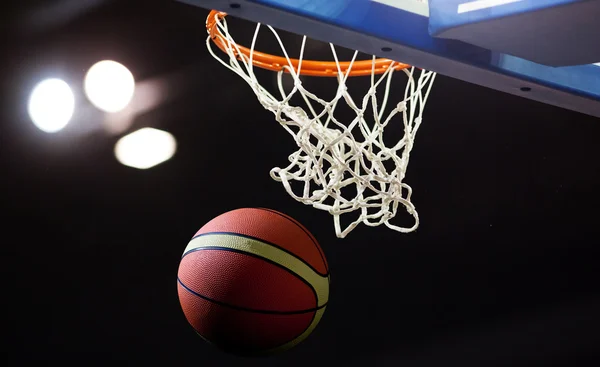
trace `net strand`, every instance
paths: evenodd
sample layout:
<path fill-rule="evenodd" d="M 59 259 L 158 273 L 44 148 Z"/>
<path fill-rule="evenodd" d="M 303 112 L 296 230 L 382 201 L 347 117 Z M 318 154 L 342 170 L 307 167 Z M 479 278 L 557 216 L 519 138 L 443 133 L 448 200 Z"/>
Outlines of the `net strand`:
<path fill-rule="evenodd" d="M 334 44 L 330 44 L 332 56 L 337 66 L 337 88 L 335 96 L 328 101 L 307 90 L 301 79 L 302 63 L 306 49 L 307 36 L 303 36 L 296 69 L 291 61 L 288 52 L 276 30 L 267 25 L 288 62 L 277 74 L 277 98 L 261 85 L 254 72 L 253 55 L 262 24 L 258 23 L 253 36 L 249 57 L 244 55 L 230 34 L 225 18 L 216 17 L 216 25 L 225 39 L 228 62 L 216 53 L 208 36 L 206 43 L 210 54 L 223 65 L 242 78 L 253 90 L 262 106 L 273 113 L 280 124 L 294 139 L 299 148 L 289 155 L 287 167 L 274 167 L 270 172 L 271 177 L 282 184 L 287 193 L 297 201 L 332 214 L 336 236 L 343 238 L 361 223 L 372 227 L 384 224 L 389 228 L 404 233 L 412 232 L 419 227 L 419 216 L 411 200 L 412 189 L 404 180 L 415 138 L 422 122 L 423 111 L 436 75 L 432 72 L 411 67 L 400 69 L 407 79 L 404 97 L 386 115 L 385 111 L 390 103 L 389 96 L 396 71 L 392 63 L 382 74 L 376 75 L 374 55 L 370 77 L 370 88 L 358 103 L 350 94 L 347 82 L 359 52 L 354 53 L 348 68 L 343 72 Z M 404 136 L 389 148 L 384 141 L 384 130 L 401 118 Z M 414 218 L 414 225 L 405 227 L 389 223 L 397 214 L 400 204 Z M 347 123 L 338 120 L 336 112 L 342 102 L 353 110 L 356 116 Z M 287 73 L 294 81 L 290 91 L 286 92 L 283 78 Z M 343 227 L 341 217 L 354 212 L 355 219 Z M 292 99 L 299 94 L 305 103 L 304 107 L 292 104 Z M 301 190 L 294 190 L 292 184 L 301 183 Z M 370 108 L 373 121 L 368 120 L 366 111 Z M 378 91 L 383 94 L 380 104 L 377 98 Z M 352 194 L 347 193 L 350 188 L 354 190 Z M 389 170 L 386 165 L 394 167 Z"/>

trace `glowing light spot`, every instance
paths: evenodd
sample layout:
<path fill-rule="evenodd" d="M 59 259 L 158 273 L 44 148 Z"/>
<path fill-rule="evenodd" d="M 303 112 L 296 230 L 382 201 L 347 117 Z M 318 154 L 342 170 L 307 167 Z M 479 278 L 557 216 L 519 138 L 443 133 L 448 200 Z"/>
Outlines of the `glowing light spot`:
<path fill-rule="evenodd" d="M 73 116 L 75 105 L 75 100 L 74 95 L 70 87 L 65 81 L 58 79 L 48 79 L 39 83 L 33 90 L 30 96 L 28 107 L 28 112 L 32 121 L 39 129 L 48 133 L 54 133 L 63 129 L 69 122 Z"/>
<path fill-rule="evenodd" d="M 152 128 L 142 128 L 120 139 L 115 146 L 115 156 L 120 163 L 127 166 L 140 169 L 148 169 L 168 160 L 175 154 L 176 148 L 176 140 L 170 133 Z"/>
<path fill-rule="evenodd" d="M 135 80 L 131 72 L 123 65 L 117 62 L 108 60 L 104 60 L 93 65 L 87 72 L 84 83 L 84 89 L 88 99 L 95 106 L 101 110 L 112 113 L 123 110 L 131 101 L 133 97 L 135 89 Z"/>

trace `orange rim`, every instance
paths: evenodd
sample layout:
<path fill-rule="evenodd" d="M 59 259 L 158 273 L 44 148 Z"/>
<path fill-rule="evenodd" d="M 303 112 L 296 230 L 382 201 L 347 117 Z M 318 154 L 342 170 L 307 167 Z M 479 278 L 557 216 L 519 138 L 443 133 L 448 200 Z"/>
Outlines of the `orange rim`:
<path fill-rule="evenodd" d="M 278 72 L 282 70 L 289 72 L 285 67 L 291 64 L 297 72 L 301 60 L 295 59 L 290 59 L 257 51 L 253 51 L 241 45 L 237 45 L 238 51 L 249 59 L 252 52 L 252 64 L 257 67 Z M 364 60 L 352 62 L 352 67 L 348 75 L 351 76 L 368 76 L 373 72 L 376 74 L 382 74 L 393 64 L 392 69 L 399 70 L 409 68 L 410 65 L 395 62 L 392 60 L 383 58 L 379 58 L 374 60 Z M 338 66 L 336 62 L 328 61 L 302 60 L 300 74 L 311 76 L 334 77 L 338 77 Z M 223 12 L 212 10 L 207 18 L 206 27 L 209 34 L 212 40 L 223 52 L 227 53 L 228 45 L 230 44 L 217 26 L 217 21 L 223 19 L 227 14 Z M 351 62 L 339 62 L 340 70 L 345 74 L 351 65 Z M 233 50 L 237 53 L 237 49 Z"/>

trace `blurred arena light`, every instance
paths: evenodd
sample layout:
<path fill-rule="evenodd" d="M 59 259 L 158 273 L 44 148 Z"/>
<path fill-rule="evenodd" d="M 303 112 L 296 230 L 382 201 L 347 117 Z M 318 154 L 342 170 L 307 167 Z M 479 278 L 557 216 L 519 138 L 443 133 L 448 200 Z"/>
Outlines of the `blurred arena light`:
<path fill-rule="evenodd" d="M 141 80 L 135 82 L 135 92 L 133 98 L 127 107 L 120 111 L 115 113 L 105 113 L 103 123 L 104 131 L 111 135 L 120 135 L 126 131 L 131 127 L 138 116 L 143 115 L 148 116 L 151 112 L 167 105 L 186 95 L 191 93 L 206 81 L 206 76 L 203 65 L 194 64 L 175 71 L 154 76 L 154 77 Z M 181 114 L 185 114 L 187 111 L 180 109 L 172 109 L 169 113 L 172 119 L 180 118 Z M 220 92 L 227 93 L 229 97 L 233 91 L 229 90 L 224 90 Z"/>
<path fill-rule="evenodd" d="M 75 107 L 75 98 L 71 89 L 67 83 L 60 79 L 52 78 L 43 81 L 36 85 L 30 96 L 28 104 L 28 113 L 33 123 L 41 130 L 48 133 L 54 133 L 63 129 L 69 122 L 73 115 Z"/>
<path fill-rule="evenodd" d="M 115 146 L 115 156 L 120 163 L 126 166 L 141 169 L 147 169 L 155 166 L 168 160 L 175 154 L 176 148 L 176 141 L 172 134 L 165 131 L 152 128 L 142 128 L 120 139 Z"/>
<path fill-rule="evenodd" d="M 131 72 L 123 65 L 115 61 L 109 60 L 104 60 L 93 65 L 88 71 L 85 77 L 84 84 L 84 90 L 90 102 L 100 110 L 111 113 L 119 112 L 127 107 L 133 98 L 135 89 L 135 80 Z"/>

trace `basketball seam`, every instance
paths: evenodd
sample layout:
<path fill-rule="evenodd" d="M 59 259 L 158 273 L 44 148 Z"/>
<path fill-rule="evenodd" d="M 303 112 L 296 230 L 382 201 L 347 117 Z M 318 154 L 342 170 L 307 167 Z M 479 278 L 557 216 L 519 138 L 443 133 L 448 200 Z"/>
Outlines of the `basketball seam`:
<path fill-rule="evenodd" d="M 329 272 L 329 268 L 327 263 L 325 259 L 325 256 L 316 239 L 302 224 L 293 218 L 287 215 L 271 209 L 265 208 L 255 208 L 257 209 L 264 210 L 278 215 L 283 217 L 283 218 L 287 219 L 297 226 L 304 232 L 306 233 L 313 243 L 318 251 L 322 261 L 328 274 Z"/>
<path fill-rule="evenodd" d="M 314 321 L 317 314 L 318 310 L 315 310 L 312 315 L 310 322 L 309 322 L 307 327 L 303 329 L 300 333 L 293 338 L 289 340 L 274 347 L 270 348 L 270 350 L 275 350 L 284 346 L 287 344 L 292 342 L 299 338 L 310 328 Z"/>
<path fill-rule="evenodd" d="M 283 343 L 277 345 L 273 347 L 268 347 L 267 349 L 257 350 L 239 348 L 237 349 L 231 349 L 224 345 L 216 343 L 207 337 L 201 334 L 201 332 L 196 329 L 194 325 L 191 325 L 194 332 L 209 344 L 227 351 L 231 351 L 244 354 L 245 355 L 268 355 L 272 351 L 282 347 L 289 343 L 290 343 L 301 337 L 312 324 L 317 314 L 317 311 L 314 311 L 310 321 L 306 327 L 297 335 Z"/>
<path fill-rule="evenodd" d="M 190 293 L 207 301 L 212 302 L 218 305 L 232 309 L 240 311 L 258 313 L 263 314 L 286 315 L 305 314 L 311 312 L 315 312 L 327 306 L 327 303 L 317 307 L 309 309 L 304 310 L 292 311 L 283 311 L 263 310 L 244 307 L 233 305 L 225 302 L 219 301 L 203 295 L 194 291 L 189 288 L 183 283 L 178 276 L 177 280 L 180 285 L 187 291 Z"/>
<path fill-rule="evenodd" d="M 191 240 L 204 236 L 215 235 L 223 234 L 236 236 L 250 239 L 258 241 L 274 247 L 290 255 L 303 263 L 316 273 L 324 277 L 329 276 L 329 271 L 325 273 L 320 272 L 302 258 L 286 249 L 276 244 L 260 238 L 248 235 L 235 232 L 207 232 L 194 236 Z M 190 250 L 182 255 L 182 259 L 190 252 L 194 250 Z M 326 265 L 327 271 L 328 269 Z"/>
<path fill-rule="evenodd" d="M 231 252 L 241 254 L 255 258 L 259 259 L 265 262 L 273 265 L 291 274 L 298 279 L 303 283 L 308 286 L 315 298 L 315 302 L 317 307 L 313 309 L 317 310 L 325 306 L 327 303 L 321 306 L 318 306 L 320 301 L 316 290 L 314 286 L 301 276 L 292 270 L 278 263 L 264 257 L 251 253 L 244 251 L 229 248 L 225 247 L 205 247 L 207 248 L 199 247 L 201 248 L 196 248 L 187 252 L 186 255 L 193 252 L 200 251 L 214 250 Z"/>

